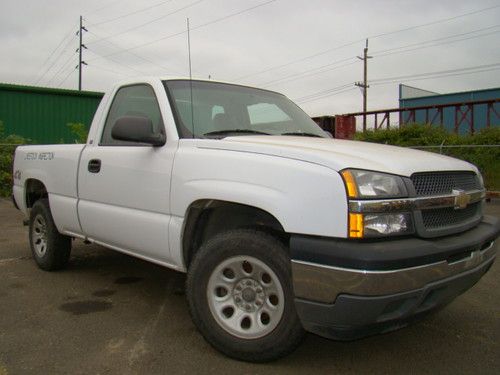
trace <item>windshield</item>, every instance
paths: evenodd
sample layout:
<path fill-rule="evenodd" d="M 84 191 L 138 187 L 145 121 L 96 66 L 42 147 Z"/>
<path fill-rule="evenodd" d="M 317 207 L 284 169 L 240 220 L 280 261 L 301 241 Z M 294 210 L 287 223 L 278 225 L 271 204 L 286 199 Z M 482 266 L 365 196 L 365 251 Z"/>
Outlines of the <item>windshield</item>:
<path fill-rule="evenodd" d="M 274 92 L 241 86 L 221 83 L 200 81 L 179 80 L 163 81 L 173 109 L 180 138 L 222 138 L 228 136 L 256 134 L 283 135 L 297 135 L 317 137 L 327 137 L 321 129 L 311 118 L 289 99 L 282 95 Z"/>

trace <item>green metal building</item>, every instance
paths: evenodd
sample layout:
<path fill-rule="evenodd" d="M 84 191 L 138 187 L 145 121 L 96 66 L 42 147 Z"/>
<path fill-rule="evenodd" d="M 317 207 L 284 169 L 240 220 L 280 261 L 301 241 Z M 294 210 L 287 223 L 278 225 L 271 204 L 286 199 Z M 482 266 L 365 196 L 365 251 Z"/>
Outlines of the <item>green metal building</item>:
<path fill-rule="evenodd" d="M 97 92 L 81 91 L 16 85 L 0 83 L 0 120 L 3 124 L 4 136 L 15 134 L 30 139 L 33 143 L 42 144 L 58 143 L 63 142 L 72 144 L 75 140 L 75 136 L 68 127 L 67 123 L 82 123 L 89 129 L 94 114 L 104 93 Z"/>

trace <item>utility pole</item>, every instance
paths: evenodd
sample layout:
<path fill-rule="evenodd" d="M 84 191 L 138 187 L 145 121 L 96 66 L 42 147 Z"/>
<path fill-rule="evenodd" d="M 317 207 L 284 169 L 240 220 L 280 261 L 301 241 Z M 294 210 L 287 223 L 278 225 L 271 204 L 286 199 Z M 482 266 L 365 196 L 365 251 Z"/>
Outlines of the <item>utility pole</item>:
<path fill-rule="evenodd" d="M 363 60 L 364 66 L 364 76 L 363 83 L 359 82 L 355 82 L 355 86 L 361 87 L 363 90 L 363 132 L 367 131 L 366 130 L 366 123 L 367 101 L 367 89 L 369 88 L 367 76 L 367 62 L 369 58 L 372 58 L 372 56 L 368 56 L 368 39 L 366 39 L 366 45 L 364 49 L 364 52 L 363 57 L 357 56 L 360 60 Z"/>
<path fill-rule="evenodd" d="M 88 65 L 82 59 L 82 50 L 87 48 L 83 43 L 83 31 L 88 31 L 83 25 L 83 20 L 81 15 L 80 18 L 80 23 L 79 30 L 76 35 L 79 35 L 79 46 L 77 50 L 79 53 L 79 62 L 77 67 L 79 72 L 78 77 L 78 90 L 81 91 L 82 89 L 82 66 L 84 65 Z"/>

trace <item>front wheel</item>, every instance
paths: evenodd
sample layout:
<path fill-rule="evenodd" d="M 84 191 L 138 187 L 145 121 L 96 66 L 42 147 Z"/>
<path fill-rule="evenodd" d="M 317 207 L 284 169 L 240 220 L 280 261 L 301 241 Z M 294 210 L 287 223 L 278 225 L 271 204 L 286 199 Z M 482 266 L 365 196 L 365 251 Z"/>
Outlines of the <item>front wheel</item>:
<path fill-rule="evenodd" d="M 217 349 L 229 356 L 241 360 L 256 362 L 269 361 L 284 356 L 296 348 L 303 338 L 304 332 L 295 310 L 293 291 L 291 285 L 290 261 L 286 249 L 282 243 L 270 235 L 260 232 L 248 230 L 234 230 L 216 236 L 205 244 L 196 255 L 188 272 L 187 289 L 188 300 L 193 321 L 207 341 Z"/>

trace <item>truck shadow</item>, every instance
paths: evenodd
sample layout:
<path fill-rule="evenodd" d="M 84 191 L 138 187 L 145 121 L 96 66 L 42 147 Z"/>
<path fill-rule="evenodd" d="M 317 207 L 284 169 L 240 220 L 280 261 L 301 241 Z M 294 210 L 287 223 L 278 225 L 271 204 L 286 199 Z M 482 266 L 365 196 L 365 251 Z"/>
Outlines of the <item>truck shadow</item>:
<path fill-rule="evenodd" d="M 174 364 L 186 371 L 196 371 L 195 364 L 186 362 L 185 358 L 197 357 L 206 364 L 219 368 L 222 360 L 226 371 L 242 371 L 246 373 L 302 373 L 317 370 L 321 373 L 346 372 L 365 373 L 454 371 L 465 372 L 482 366 L 480 358 L 487 352 L 498 350 L 495 334 L 491 332 L 491 317 L 486 309 L 481 309 L 466 298 L 476 291 L 477 286 L 446 308 L 398 331 L 350 342 L 336 342 L 310 334 L 296 351 L 287 357 L 268 364 L 254 364 L 237 362 L 227 358 L 210 347 L 198 333 L 190 320 L 186 300 L 182 295 L 185 278 L 183 274 L 95 245 L 86 245 L 76 242 L 68 271 L 77 274 L 79 278 L 98 276 L 103 281 L 99 288 L 102 293 L 101 297 L 115 306 L 125 302 L 123 298 L 134 299 L 134 304 L 146 303 L 151 306 L 151 315 L 160 321 L 154 333 L 143 338 L 150 350 L 133 365 L 138 369 L 145 369 L 140 365 L 169 366 Z M 177 352 L 175 358 L 162 354 L 175 348 Z M 109 309 L 105 314 L 115 314 L 116 319 L 120 319 L 119 312 Z M 165 305 L 170 307 L 170 316 L 162 310 Z M 162 326 L 162 319 L 168 319 L 169 324 Z M 92 295 L 100 297 L 97 289 Z"/>

